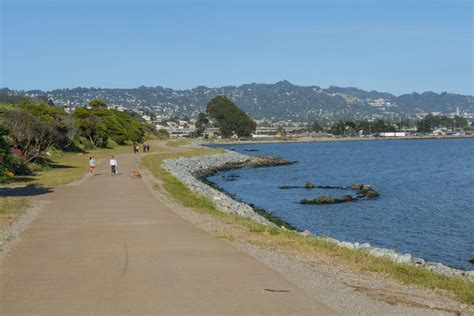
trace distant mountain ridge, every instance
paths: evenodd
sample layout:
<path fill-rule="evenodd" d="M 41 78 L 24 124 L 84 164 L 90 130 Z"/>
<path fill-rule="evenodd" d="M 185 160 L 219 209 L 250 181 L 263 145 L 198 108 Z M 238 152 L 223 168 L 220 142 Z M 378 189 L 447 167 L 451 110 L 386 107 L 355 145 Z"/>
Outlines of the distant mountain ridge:
<path fill-rule="evenodd" d="M 245 84 L 238 86 L 227 86 L 212 88 L 201 86 L 186 90 L 176 90 L 159 86 L 155 87 L 141 87 L 130 89 L 90 88 L 58 89 L 50 91 L 33 90 L 29 91 L 17 91 L 4 88 L 0 92 L 6 92 L 10 95 L 17 95 L 36 96 L 45 95 L 58 105 L 65 106 L 81 106 L 88 103 L 92 99 L 102 99 L 110 105 L 121 106 L 127 108 L 140 108 L 159 113 L 166 117 L 173 116 L 196 116 L 214 96 L 221 95 L 226 96 L 255 118 L 302 121 L 321 120 L 383 118 L 389 119 L 410 118 L 433 112 L 445 115 L 453 115 L 458 113 L 468 117 L 474 117 L 474 96 L 449 93 L 439 93 L 429 92 L 406 94 L 398 96 L 385 92 L 367 91 L 352 87 L 343 87 L 331 86 L 326 89 L 316 86 L 299 86 L 286 81 L 280 81 L 273 84 L 255 83 Z"/>

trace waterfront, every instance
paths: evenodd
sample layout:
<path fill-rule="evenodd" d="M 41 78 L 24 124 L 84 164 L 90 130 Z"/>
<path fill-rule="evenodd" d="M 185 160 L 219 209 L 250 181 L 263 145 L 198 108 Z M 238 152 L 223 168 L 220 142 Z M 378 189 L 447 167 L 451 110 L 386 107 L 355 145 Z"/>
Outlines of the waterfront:
<path fill-rule="evenodd" d="M 209 179 L 237 198 L 265 209 L 300 229 L 307 229 L 314 233 L 331 236 L 340 240 L 355 242 L 368 242 L 375 246 L 394 249 L 398 252 L 407 252 L 424 259 L 471 270 L 473 266 L 468 261 L 474 254 L 474 238 L 471 232 L 474 221 L 474 173 L 471 160 L 474 155 L 474 139 L 449 139 L 445 140 L 420 140 L 361 142 L 340 142 L 273 144 L 255 144 L 220 146 L 225 148 L 234 147 L 236 151 L 247 154 L 281 156 L 289 160 L 298 160 L 298 163 L 290 166 L 252 169 L 246 168 L 216 174 Z M 303 189 L 281 190 L 280 185 L 303 185 L 308 180 L 317 185 L 349 185 L 356 182 L 371 184 L 381 195 L 379 199 L 332 205 L 299 205 L 298 200 L 329 194 L 336 196 L 355 193 L 349 190 Z M 238 176 L 232 181 L 227 181 L 230 174 Z"/>

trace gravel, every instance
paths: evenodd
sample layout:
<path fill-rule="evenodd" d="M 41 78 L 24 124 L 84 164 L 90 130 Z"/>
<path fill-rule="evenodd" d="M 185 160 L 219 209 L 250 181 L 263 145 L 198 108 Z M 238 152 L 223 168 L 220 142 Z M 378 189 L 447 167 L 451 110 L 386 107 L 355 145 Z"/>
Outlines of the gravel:
<path fill-rule="evenodd" d="M 234 152 L 230 152 L 189 158 L 182 158 L 171 160 L 165 160 L 163 166 L 168 171 L 182 181 L 192 190 L 203 195 L 216 204 L 219 208 L 223 212 L 249 218 L 265 225 L 275 225 L 258 214 L 247 204 L 236 201 L 225 194 L 196 179 L 197 174 L 211 171 L 216 169 L 225 165 L 247 163 L 254 158 Z"/>
<path fill-rule="evenodd" d="M 48 202 L 44 201 L 37 201 L 22 214 L 16 218 L 12 224 L 2 232 L 0 234 L 0 259 L 1 259 L 8 254 L 11 248 L 19 239 L 20 235 L 28 226 L 34 219 L 37 215 L 44 207 Z"/>

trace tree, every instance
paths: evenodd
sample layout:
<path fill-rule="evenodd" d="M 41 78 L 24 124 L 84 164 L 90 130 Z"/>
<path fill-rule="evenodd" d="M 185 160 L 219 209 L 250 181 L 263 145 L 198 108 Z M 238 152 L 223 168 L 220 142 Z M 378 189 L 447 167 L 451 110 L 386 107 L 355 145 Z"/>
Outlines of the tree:
<path fill-rule="evenodd" d="M 356 129 L 356 125 L 353 121 L 349 121 L 339 120 L 332 125 L 330 130 L 329 132 L 334 135 L 354 135 L 357 133 Z"/>
<path fill-rule="evenodd" d="M 373 133 L 380 133 L 391 132 L 395 132 L 395 127 L 390 124 L 384 123 L 386 122 L 382 119 L 376 119 L 371 125 L 372 134 Z"/>
<path fill-rule="evenodd" d="M 425 133 L 429 133 L 433 131 L 435 121 L 435 117 L 431 114 L 430 114 L 426 116 L 421 120 L 417 121 L 417 131 L 420 132 Z"/>
<path fill-rule="evenodd" d="M 63 110 L 57 107 L 42 103 L 38 105 L 30 103 L 25 103 L 27 104 L 22 104 L 16 107 L 27 111 L 33 115 L 38 118 L 43 122 L 47 124 L 57 131 L 61 138 L 56 145 L 61 149 L 65 149 L 71 146 L 78 130 L 75 122 L 71 115 L 67 113 Z"/>
<path fill-rule="evenodd" d="M 25 167 L 30 162 L 39 158 L 52 146 L 60 141 L 61 135 L 53 128 L 28 112 L 21 109 L 2 109 L 0 117 L 0 125 L 4 127 L 8 131 L 10 136 L 13 140 L 13 145 L 20 150 L 20 157 L 22 166 Z"/>
<path fill-rule="evenodd" d="M 209 123 L 206 113 L 202 112 L 201 111 L 198 115 L 197 120 L 195 125 L 196 129 L 196 132 L 197 136 L 202 136 L 206 128 Z"/>
<path fill-rule="evenodd" d="M 107 137 L 106 128 L 102 121 L 89 110 L 85 108 L 78 108 L 73 112 L 73 116 L 76 120 L 76 123 L 80 131 L 81 135 L 89 140 L 91 146 L 94 147 L 98 145 L 101 146 L 105 146 L 107 142 Z"/>
<path fill-rule="evenodd" d="M 104 101 L 96 99 L 94 99 L 90 101 L 88 105 L 92 108 L 107 108 L 107 104 Z"/>
<path fill-rule="evenodd" d="M 372 127 L 371 125 L 372 123 L 366 120 L 365 121 L 361 121 L 357 122 L 357 124 L 356 128 L 357 132 L 361 132 L 364 135 L 368 135 L 372 134 Z"/>
<path fill-rule="evenodd" d="M 127 132 L 127 130 L 122 126 L 117 118 L 113 116 L 107 116 L 102 119 L 102 121 L 105 126 L 109 138 L 116 142 L 118 144 L 122 145 L 126 144 L 126 143 L 129 138 Z"/>
<path fill-rule="evenodd" d="M 240 137 L 246 137 L 252 135 L 250 134 L 256 130 L 256 123 L 242 110 L 235 105 L 231 100 L 224 96 L 217 96 L 210 101 L 207 105 L 207 114 L 212 118 L 216 120 L 216 124 L 220 129 L 223 137 L 228 138 L 236 134 Z"/>
<path fill-rule="evenodd" d="M 0 183 L 1 183 L 5 182 L 7 177 L 6 176 L 7 171 L 10 169 L 11 163 L 11 151 L 10 153 L 11 146 L 11 142 L 9 138 L 8 137 L 8 131 L 0 127 Z"/>

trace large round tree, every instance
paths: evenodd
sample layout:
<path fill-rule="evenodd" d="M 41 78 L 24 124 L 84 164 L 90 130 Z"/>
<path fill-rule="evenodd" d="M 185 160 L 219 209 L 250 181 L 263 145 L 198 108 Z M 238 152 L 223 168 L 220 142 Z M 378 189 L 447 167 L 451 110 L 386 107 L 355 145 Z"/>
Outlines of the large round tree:
<path fill-rule="evenodd" d="M 207 114 L 214 120 L 221 131 L 223 138 L 229 138 L 235 134 L 240 137 L 247 137 L 251 135 L 251 133 L 255 131 L 256 127 L 256 123 L 241 109 L 234 104 L 231 100 L 224 96 L 215 96 L 207 105 Z"/>

